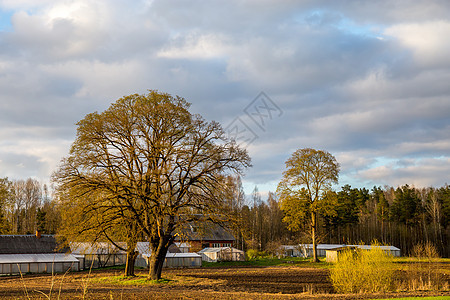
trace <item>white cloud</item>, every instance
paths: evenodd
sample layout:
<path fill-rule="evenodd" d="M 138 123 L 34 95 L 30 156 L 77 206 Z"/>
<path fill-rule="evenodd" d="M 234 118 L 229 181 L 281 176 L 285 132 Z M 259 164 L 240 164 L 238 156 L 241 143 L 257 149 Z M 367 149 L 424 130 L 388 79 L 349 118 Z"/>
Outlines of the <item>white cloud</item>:
<path fill-rule="evenodd" d="M 450 51 L 450 39 L 444 37 L 450 36 L 450 22 L 446 20 L 441 20 L 437 21 L 418 23 L 397 24 L 390 27 L 385 30 L 385 34 L 397 38 L 407 49 L 411 50 L 414 55 L 415 60 L 426 67 L 443 67 L 443 65 L 450 66 L 450 58 L 448 54 Z"/>
<path fill-rule="evenodd" d="M 413 185 L 417 187 L 424 187 L 433 186 L 438 187 L 448 183 L 448 171 L 450 167 L 450 159 L 446 157 L 441 158 L 432 158 L 415 160 L 404 166 L 401 165 L 401 161 L 390 165 L 385 165 L 372 168 L 359 172 L 359 176 L 364 180 L 381 185 L 401 186 L 406 184 Z"/>
<path fill-rule="evenodd" d="M 176 36 L 167 47 L 161 50 L 156 56 L 167 58 L 176 59 L 204 59 L 221 58 L 227 55 L 227 39 L 223 36 L 211 34 L 203 34 L 199 35 L 193 34 L 186 36 Z"/>

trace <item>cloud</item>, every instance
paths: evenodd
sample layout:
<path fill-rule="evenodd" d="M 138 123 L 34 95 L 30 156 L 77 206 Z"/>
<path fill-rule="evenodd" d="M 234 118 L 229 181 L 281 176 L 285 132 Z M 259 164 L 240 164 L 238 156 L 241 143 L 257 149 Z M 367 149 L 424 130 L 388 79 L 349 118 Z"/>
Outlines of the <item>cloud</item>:
<path fill-rule="evenodd" d="M 434 158 L 415 160 L 411 161 L 405 164 L 401 160 L 389 165 L 384 165 L 372 168 L 362 171 L 358 174 L 363 180 L 380 185 L 400 186 L 407 184 L 413 185 L 419 187 L 426 187 L 430 186 L 439 187 L 448 183 L 448 170 L 450 166 L 450 159 L 446 157 Z"/>
<path fill-rule="evenodd" d="M 449 2 L 443 1 L 380 1 L 362 4 L 358 1 L 347 1 L 343 4 L 327 1 L 223 1 L 218 3 L 191 0 L 188 7 L 184 1 L 92 1 L 82 0 L 60 1 L 0 0 L 0 10 L 6 10 L 12 26 L 0 33 L 0 176 L 48 176 L 61 157 L 67 154 L 68 146 L 75 136 L 76 122 L 92 111 L 104 111 L 113 102 L 122 96 L 154 89 L 182 96 L 192 103 L 192 111 L 203 115 L 206 119 L 219 121 L 225 126 L 236 118 L 245 116 L 244 108 L 263 90 L 283 111 L 282 117 L 270 121 L 264 129 L 252 127 L 258 137 L 248 148 L 254 166 L 244 179 L 247 187 L 261 186 L 274 191 L 283 171 L 285 160 L 298 148 L 310 147 L 326 150 L 336 155 L 341 164 L 341 184 L 349 183 L 353 185 L 410 183 L 421 184 L 438 184 L 449 170 L 448 159 L 450 135 L 450 88 L 449 39 L 444 38 L 450 34 Z M 421 180 L 416 174 L 426 174 L 426 179 Z"/>
<path fill-rule="evenodd" d="M 450 48 L 450 40 L 442 38 L 450 34 L 450 22 L 443 20 L 420 23 L 399 24 L 390 27 L 385 30 L 385 34 L 397 39 L 402 45 L 411 51 L 416 62 L 424 67 L 442 68 L 444 66 L 450 66 L 450 59 L 448 55 Z"/>

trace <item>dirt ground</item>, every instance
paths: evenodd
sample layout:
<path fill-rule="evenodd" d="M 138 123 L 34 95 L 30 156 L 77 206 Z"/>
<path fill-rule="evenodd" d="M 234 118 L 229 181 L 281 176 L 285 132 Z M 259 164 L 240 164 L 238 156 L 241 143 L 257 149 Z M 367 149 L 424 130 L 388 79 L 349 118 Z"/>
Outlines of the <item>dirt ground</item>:
<path fill-rule="evenodd" d="M 446 295 L 450 296 L 450 292 L 431 292 L 427 291 L 389 294 L 374 294 L 340 295 L 336 294 L 328 278 L 328 270 L 315 268 L 283 267 L 240 267 L 218 268 L 176 269 L 165 269 L 162 276 L 170 281 L 165 283 L 151 284 L 121 285 L 101 282 L 99 278 L 117 276 L 121 275 L 121 270 L 93 270 L 91 274 L 85 272 L 69 273 L 65 275 L 59 274 L 53 277 L 49 274 L 39 275 L 32 275 L 0 277 L 0 299 L 216 299 L 368 299 L 407 296 L 431 296 Z M 137 274 L 146 275 L 146 271 L 138 271 Z"/>

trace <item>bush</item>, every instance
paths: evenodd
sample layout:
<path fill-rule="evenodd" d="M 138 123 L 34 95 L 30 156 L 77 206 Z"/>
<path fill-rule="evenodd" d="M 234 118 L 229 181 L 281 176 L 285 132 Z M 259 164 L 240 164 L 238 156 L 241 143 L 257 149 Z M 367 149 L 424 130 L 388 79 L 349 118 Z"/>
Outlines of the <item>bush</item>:
<path fill-rule="evenodd" d="M 437 258 L 439 258 L 439 254 L 436 248 L 432 243 L 428 242 L 424 243 L 420 243 L 415 245 L 412 252 L 412 256 L 418 259 L 419 261 L 423 260 L 424 261 L 431 262 L 435 260 Z"/>
<path fill-rule="evenodd" d="M 263 251 L 259 251 L 256 249 L 248 249 L 246 253 L 248 261 L 249 260 L 251 260 L 264 257 L 267 256 L 267 253 Z"/>
<path fill-rule="evenodd" d="M 392 256 L 380 248 L 377 243 L 370 250 L 356 249 L 348 249 L 340 253 L 337 261 L 330 271 L 330 277 L 335 290 L 340 293 L 384 292 L 394 290 L 393 277 L 394 279 L 394 268 Z"/>
<path fill-rule="evenodd" d="M 416 244 L 412 251 L 412 262 L 414 262 L 406 271 L 406 280 L 401 288 L 414 291 L 417 290 L 433 290 L 448 289 L 448 281 L 445 280 L 445 276 L 439 272 L 439 269 L 436 264 L 439 258 L 439 254 L 435 246 L 429 242 Z"/>

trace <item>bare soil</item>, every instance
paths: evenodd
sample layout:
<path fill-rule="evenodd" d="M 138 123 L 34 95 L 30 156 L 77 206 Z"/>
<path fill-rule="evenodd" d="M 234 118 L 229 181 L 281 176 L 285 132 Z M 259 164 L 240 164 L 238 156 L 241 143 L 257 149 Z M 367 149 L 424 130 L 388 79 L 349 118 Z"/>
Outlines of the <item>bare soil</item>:
<path fill-rule="evenodd" d="M 0 277 L 0 299 L 366 299 L 414 296 L 439 296 L 446 295 L 450 296 L 450 292 L 422 291 L 385 294 L 365 294 L 343 295 L 336 294 L 328 277 L 328 270 L 324 269 L 293 266 L 289 267 L 237 267 L 182 269 L 165 269 L 162 276 L 170 280 L 168 282 L 148 284 L 122 285 L 102 282 L 99 278 L 118 276 L 123 273 L 119 270 L 93 270 L 90 275 L 86 272 L 59 274 L 53 277 L 49 274 L 16 276 Z M 141 275 L 146 275 L 146 270 L 136 272 Z M 450 273 L 446 276 L 446 280 L 450 280 Z M 83 286 L 87 288 L 87 292 L 83 292 Z"/>

